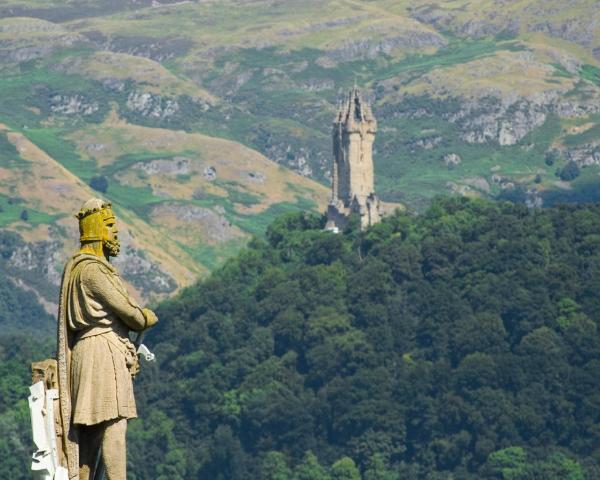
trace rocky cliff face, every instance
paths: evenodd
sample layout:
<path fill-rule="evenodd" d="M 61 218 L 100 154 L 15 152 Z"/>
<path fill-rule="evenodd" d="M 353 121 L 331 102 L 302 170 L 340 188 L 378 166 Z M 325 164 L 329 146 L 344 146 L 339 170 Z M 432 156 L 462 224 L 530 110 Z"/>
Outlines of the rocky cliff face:
<path fill-rule="evenodd" d="M 20 239 L 5 260 L 15 279 L 28 286 L 37 275 L 51 290 L 71 246 L 39 243 L 33 232 L 56 223 L 67 229 L 68 201 L 102 193 L 122 209 L 130 236 L 119 264 L 141 296 L 163 295 L 190 282 L 240 247 L 251 234 L 261 234 L 268 222 L 288 209 L 319 209 L 327 199 L 332 159 L 331 123 L 337 103 L 356 82 L 371 101 L 380 126 L 374 145 L 376 187 L 382 200 L 402 202 L 417 210 L 439 193 L 514 199 L 538 206 L 550 191 L 571 192 L 576 199 L 582 184 L 593 188 L 599 159 L 600 85 L 599 9 L 596 0 L 541 0 L 474 2 L 344 2 L 304 2 L 301 10 L 292 2 L 165 2 L 112 0 L 32 4 L 26 0 L 13 0 L 0 8 L 0 231 L 16 232 Z M 91 192 L 90 184 L 105 191 Z M 22 209 L 31 213 L 22 220 Z"/>

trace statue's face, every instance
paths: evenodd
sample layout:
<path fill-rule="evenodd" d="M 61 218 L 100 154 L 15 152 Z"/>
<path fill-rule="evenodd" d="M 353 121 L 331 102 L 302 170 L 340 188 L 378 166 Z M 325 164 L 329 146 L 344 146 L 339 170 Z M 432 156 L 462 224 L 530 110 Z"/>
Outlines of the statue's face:
<path fill-rule="evenodd" d="M 120 251 L 120 243 L 118 239 L 118 230 L 116 220 L 114 216 L 112 216 L 104 221 L 103 238 L 103 248 L 105 252 L 108 256 L 117 257 Z"/>

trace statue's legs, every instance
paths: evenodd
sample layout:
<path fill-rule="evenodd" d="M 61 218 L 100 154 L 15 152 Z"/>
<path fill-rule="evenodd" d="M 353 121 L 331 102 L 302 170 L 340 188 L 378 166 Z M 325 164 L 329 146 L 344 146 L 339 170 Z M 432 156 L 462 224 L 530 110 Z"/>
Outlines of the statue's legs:
<path fill-rule="evenodd" d="M 98 452 L 101 446 L 104 429 L 104 424 L 97 424 L 99 425 L 85 426 L 81 425 L 78 427 L 79 445 L 79 459 L 80 467 L 79 472 L 80 480 L 92 480 L 97 459 Z"/>
<path fill-rule="evenodd" d="M 109 422 L 105 422 L 106 426 L 103 438 L 102 445 L 103 460 L 106 470 L 107 480 L 126 480 L 126 439 L 127 419 L 121 418 Z"/>
<path fill-rule="evenodd" d="M 105 468 L 107 480 L 126 480 L 126 437 L 127 419 L 116 419 L 91 426 L 79 426 L 79 433 L 80 480 L 93 480 L 94 471 L 96 464 L 100 448 L 102 448 L 102 458 Z"/>

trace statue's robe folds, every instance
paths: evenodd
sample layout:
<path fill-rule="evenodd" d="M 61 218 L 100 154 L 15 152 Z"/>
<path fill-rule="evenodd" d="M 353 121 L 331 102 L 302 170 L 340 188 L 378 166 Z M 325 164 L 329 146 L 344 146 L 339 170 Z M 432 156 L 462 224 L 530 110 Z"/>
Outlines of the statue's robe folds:
<path fill-rule="evenodd" d="M 81 253 L 74 256 L 66 265 L 62 280 L 59 307 L 57 352 L 61 419 L 63 431 L 63 450 L 66 457 L 70 480 L 79 480 L 79 463 L 77 441 L 77 425 L 92 425 L 118 418 L 133 418 L 137 416 L 131 375 L 129 369 L 137 361 L 135 348 L 128 338 L 129 330 L 142 330 L 146 322 L 141 308 L 128 294 L 115 268 L 103 258 Z"/>

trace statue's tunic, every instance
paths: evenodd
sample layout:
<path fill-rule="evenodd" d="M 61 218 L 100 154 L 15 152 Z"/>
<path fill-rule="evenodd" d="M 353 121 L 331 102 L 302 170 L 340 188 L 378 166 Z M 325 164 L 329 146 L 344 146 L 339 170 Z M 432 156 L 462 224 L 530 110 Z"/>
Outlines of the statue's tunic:
<path fill-rule="evenodd" d="M 86 254 L 78 254 L 73 258 L 69 274 L 63 281 L 62 292 L 65 296 L 65 320 L 72 347 L 70 366 L 71 418 L 73 424 L 91 425 L 117 418 L 135 418 L 137 414 L 133 391 L 132 378 L 128 368 L 136 361 L 135 348 L 128 338 L 129 329 L 142 329 L 145 323 L 141 307 L 129 296 L 115 268 L 102 258 Z"/>

